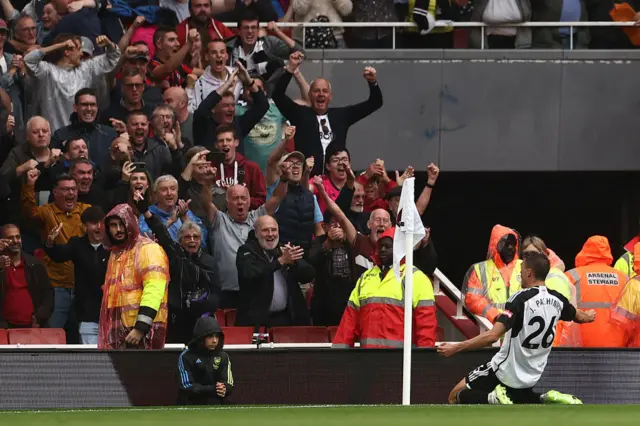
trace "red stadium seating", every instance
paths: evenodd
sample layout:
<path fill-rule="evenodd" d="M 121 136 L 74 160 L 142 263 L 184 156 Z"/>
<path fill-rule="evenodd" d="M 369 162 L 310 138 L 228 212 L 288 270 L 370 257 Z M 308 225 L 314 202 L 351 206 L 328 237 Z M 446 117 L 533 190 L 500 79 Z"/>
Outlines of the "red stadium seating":
<path fill-rule="evenodd" d="M 337 332 L 338 328 L 337 326 L 330 326 L 329 328 L 328 326 L 329 340 L 332 343 L 335 336 Z"/>
<path fill-rule="evenodd" d="M 253 327 L 221 327 L 224 334 L 224 344 L 251 344 L 253 333 Z"/>
<path fill-rule="evenodd" d="M 8 330 L 8 336 L 9 344 L 38 345 L 62 345 L 66 344 L 66 335 L 64 329 L 34 328 L 29 328 L 27 329 L 12 329 Z"/>
<path fill-rule="evenodd" d="M 8 344 L 8 338 L 7 331 L 3 329 L 0 329 L 0 345 L 4 345 Z"/>
<path fill-rule="evenodd" d="M 235 325 L 236 317 L 236 310 L 234 309 L 226 309 L 225 312 L 225 318 L 226 326 L 230 327 Z"/>
<path fill-rule="evenodd" d="M 225 311 L 220 309 L 215 312 L 215 317 L 221 327 L 223 327 L 227 326 L 226 322 Z M 234 324 L 229 324 L 232 325 Z"/>
<path fill-rule="evenodd" d="M 273 343 L 329 343 L 328 338 L 328 330 L 324 327 L 317 327 L 311 326 L 307 327 L 303 326 L 297 327 L 273 327 L 271 330 L 271 335 Z"/>

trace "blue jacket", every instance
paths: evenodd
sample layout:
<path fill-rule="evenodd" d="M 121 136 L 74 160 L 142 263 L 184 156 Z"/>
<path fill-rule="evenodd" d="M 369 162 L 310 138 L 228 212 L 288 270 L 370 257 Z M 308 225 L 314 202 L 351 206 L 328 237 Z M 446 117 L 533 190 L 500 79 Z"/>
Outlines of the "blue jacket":
<path fill-rule="evenodd" d="M 201 229 L 202 235 L 201 247 L 206 250 L 206 243 L 208 235 L 207 227 L 204 226 L 201 219 L 196 216 L 189 210 L 187 214 L 188 219 L 199 225 Z M 162 210 L 155 204 L 149 207 L 149 212 L 157 216 L 161 219 L 163 224 L 166 224 L 172 213 L 168 213 Z M 178 242 L 178 232 L 182 224 L 182 222 L 179 218 L 175 223 L 168 228 L 168 232 L 174 241 Z M 140 215 L 138 222 L 139 224 L 139 229 L 142 234 L 151 235 L 153 234 L 143 215 Z"/>

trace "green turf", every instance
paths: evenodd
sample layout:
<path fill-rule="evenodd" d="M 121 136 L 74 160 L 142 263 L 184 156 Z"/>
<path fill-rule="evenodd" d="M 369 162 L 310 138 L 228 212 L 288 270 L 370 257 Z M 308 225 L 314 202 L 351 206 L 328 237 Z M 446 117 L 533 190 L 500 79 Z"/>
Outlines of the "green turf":
<path fill-rule="evenodd" d="M 100 426 L 104 425 L 123 426 L 170 426 L 179 425 L 189 426 L 208 425 L 233 426 L 237 425 L 266 426 L 411 426 L 416 425 L 455 426 L 553 426 L 578 425 L 611 426 L 640 424 L 640 406 L 607 406 L 586 405 L 582 406 L 510 406 L 506 407 L 486 406 L 417 406 L 409 407 L 387 406 L 362 407 L 296 408 L 235 408 L 192 410 L 134 410 L 67 412 L 0 412 L 0 426 Z"/>

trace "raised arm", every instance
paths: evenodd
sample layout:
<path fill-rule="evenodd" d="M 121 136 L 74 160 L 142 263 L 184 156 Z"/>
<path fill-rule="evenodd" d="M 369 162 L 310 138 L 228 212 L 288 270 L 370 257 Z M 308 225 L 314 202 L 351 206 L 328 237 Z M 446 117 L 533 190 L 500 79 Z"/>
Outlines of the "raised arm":
<path fill-rule="evenodd" d="M 427 183 L 417 201 L 416 202 L 416 207 L 421 217 L 423 215 L 430 201 L 432 191 L 439 175 L 439 168 L 434 163 L 430 163 L 427 168 L 427 175 L 428 173 Z"/>
<path fill-rule="evenodd" d="M 377 110 L 382 107 L 383 103 L 382 93 L 378 84 L 376 70 L 372 67 L 366 67 L 364 70 L 363 75 L 369 86 L 370 93 L 368 99 L 360 103 L 345 107 L 342 110 L 346 112 L 347 122 L 351 125 L 363 119 Z"/>
<path fill-rule="evenodd" d="M 50 53 L 58 50 L 70 48 L 70 49 L 75 48 L 75 44 L 74 40 L 67 40 L 67 41 L 42 48 L 33 50 L 24 56 L 24 60 L 26 67 L 38 78 L 42 78 L 55 66 L 43 60 L 46 55 Z"/>
<path fill-rule="evenodd" d="M 191 48 L 193 43 L 196 38 L 198 33 L 196 29 L 191 28 L 188 35 L 186 43 L 164 63 L 159 65 L 152 70 L 151 73 L 152 78 L 157 81 L 162 81 L 175 70 L 178 68 Z"/>
<path fill-rule="evenodd" d="M 314 176 L 311 183 L 315 186 L 317 194 L 325 201 L 327 208 L 340 224 L 345 233 L 346 239 L 351 246 L 355 243 L 357 236 L 357 231 L 351 222 L 344 213 L 331 198 L 327 194 L 320 176 Z"/>
<path fill-rule="evenodd" d="M 275 85 L 274 90 L 272 94 L 272 98 L 278 108 L 286 118 L 292 121 L 292 124 L 297 124 L 297 117 L 306 107 L 298 104 L 286 95 L 287 88 L 295 72 L 303 61 L 305 56 L 300 52 L 294 52 L 290 55 L 288 64 L 285 66 L 283 75 L 278 80 Z"/>

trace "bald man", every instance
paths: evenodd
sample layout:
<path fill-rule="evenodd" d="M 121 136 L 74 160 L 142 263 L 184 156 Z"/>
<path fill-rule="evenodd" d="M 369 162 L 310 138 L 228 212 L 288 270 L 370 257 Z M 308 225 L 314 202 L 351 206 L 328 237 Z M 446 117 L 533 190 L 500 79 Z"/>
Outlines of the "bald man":
<path fill-rule="evenodd" d="M 181 128 L 182 137 L 188 139 L 194 145 L 193 130 L 193 114 L 188 111 L 188 97 L 186 91 L 181 87 L 170 87 L 164 92 L 163 97 L 164 102 L 172 107 L 175 112 Z"/>
<path fill-rule="evenodd" d="M 240 293 L 236 322 L 237 326 L 254 326 L 254 343 L 260 339 L 260 331 L 261 327 L 310 325 L 310 315 L 299 283 L 310 283 L 315 277 L 315 269 L 303 259 L 304 251 L 299 246 L 279 245 L 279 226 L 272 216 L 261 216 L 255 223 L 254 233 L 250 235 L 246 243 L 238 249 L 236 263 Z"/>
<path fill-rule="evenodd" d="M 295 142 L 295 150 L 303 153 L 306 158 L 313 156 L 316 160 L 311 176 L 323 174 L 324 160 L 326 153 L 345 149 L 347 134 L 350 126 L 363 119 L 383 106 L 382 93 L 378 85 L 375 68 L 369 67 L 364 68 L 363 76 L 369 86 L 369 97 L 366 101 L 345 107 L 335 108 L 329 108 L 332 97 L 332 91 L 331 84 L 325 78 L 319 78 L 312 82 L 309 92 L 310 106 L 299 105 L 286 95 L 287 87 L 294 74 L 305 58 L 301 52 L 293 52 L 282 76 L 276 83 L 272 97 L 276 105 L 284 116 L 296 127 Z"/>
<path fill-rule="evenodd" d="M 209 167 L 205 173 L 209 178 L 202 191 L 202 202 L 205 209 L 209 226 L 209 243 L 213 250 L 213 256 L 219 273 L 222 290 L 221 304 L 219 308 L 237 308 L 239 287 L 238 282 L 238 273 L 236 267 L 236 254 L 240 246 L 246 242 L 250 232 L 260 216 L 271 215 L 275 212 L 286 193 L 286 183 L 280 183 L 276 189 L 273 196 L 264 204 L 255 210 L 250 211 L 250 196 L 247 188 L 241 185 L 233 185 L 226 190 L 227 212 L 219 211 L 212 202 L 213 184 L 216 169 Z"/>

